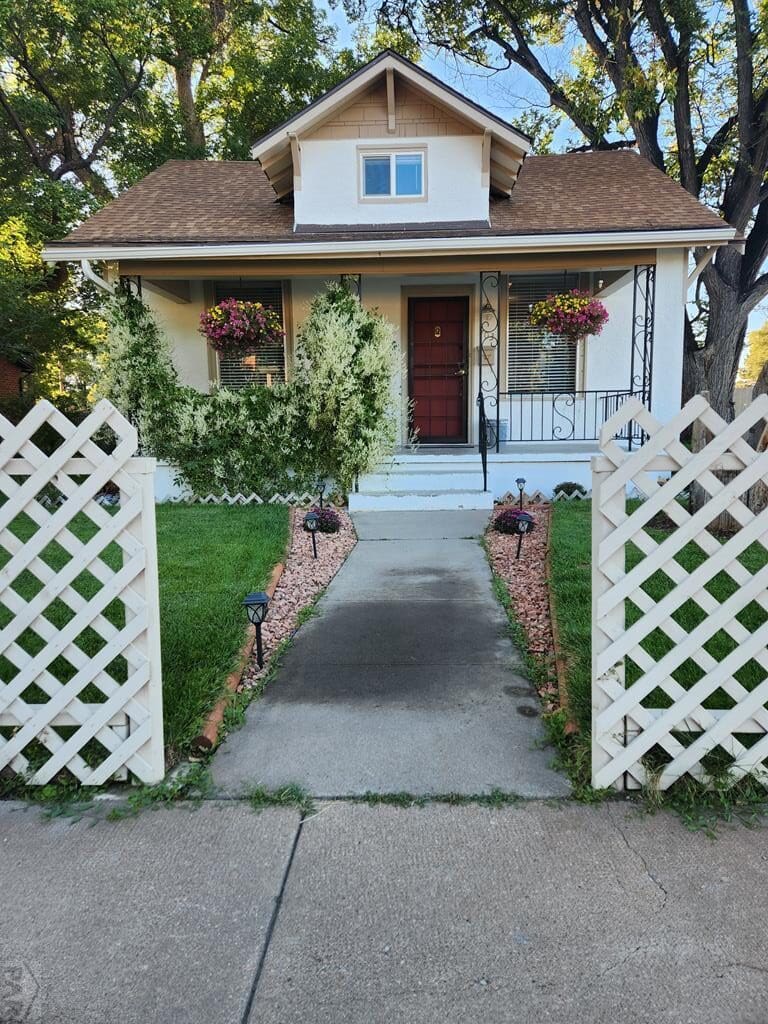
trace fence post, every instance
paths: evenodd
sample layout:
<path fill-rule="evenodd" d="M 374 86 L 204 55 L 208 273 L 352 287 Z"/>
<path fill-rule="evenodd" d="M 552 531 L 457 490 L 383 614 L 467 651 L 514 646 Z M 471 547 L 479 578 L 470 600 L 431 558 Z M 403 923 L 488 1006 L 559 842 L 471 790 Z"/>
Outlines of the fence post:
<path fill-rule="evenodd" d="M 161 782 L 165 773 L 162 698 L 162 669 L 160 623 L 159 588 L 154 483 L 156 459 L 144 457 L 132 460 L 131 472 L 139 484 L 141 492 L 141 514 L 130 525 L 129 532 L 139 540 L 145 552 L 145 568 L 136 581 L 142 590 L 146 609 L 147 622 L 146 631 L 136 639 L 135 645 L 147 659 L 149 666 L 149 678 L 146 688 L 146 704 L 152 726 L 149 740 L 139 751 L 150 765 L 152 774 L 143 781 L 150 783 Z"/>
<path fill-rule="evenodd" d="M 610 706 L 614 699 L 601 684 L 605 680 L 625 688 L 625 667 L 624 660 L 606 669 L 602 664 L 602 655 L 612 646 L 612 635 L 624 629 L 625 615 L 623 601 L 607 614 L 600 616 L 598 608 L 600 598 L 610 590 L 613 584 L 612 576 L 623 575 L 625 570 L 625 552 L 623 547 L 603 562 L 600 549 L 602 543 L 614 530 L 616 524 L 626 517 L 626 496 L 623 488 L 610 497 L 603 497 L 603 486 L 614 472 L 605 466 L 605 457 L 597 456 L 592 459 L 591 555 L 592 577 L 591 651 L 592 665 L 591 677 L 592 711 L 592 785 L 601 788 L 598 776 L 600 769 L 608 765 L 612 759 L 609 746 L 625 746 L 626 735 L 601 735 L 598 723 L 599 714 Z M 623 780 L 615 784 L 617 789 L 633 788 L 625 772 Z M 619 571 L 609 575 L 603 568 L 612 568 Z"/>

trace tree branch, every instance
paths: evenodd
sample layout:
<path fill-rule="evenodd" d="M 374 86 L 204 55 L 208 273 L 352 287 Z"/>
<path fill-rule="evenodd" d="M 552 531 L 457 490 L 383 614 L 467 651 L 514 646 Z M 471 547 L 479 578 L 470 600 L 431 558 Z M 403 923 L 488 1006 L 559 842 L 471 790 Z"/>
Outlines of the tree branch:
<path fill-rule="evenodd" d="M 10 99 L 0 86 L 0 105 L 5 113 L 11 125 L 16 132 L 24 146 L 27 150 L 35 166 L 46 174 L 51 174 L 50 160 L 43 156 L 42 152 L 16 113 Z"/>
<path fill-rule="evenodd" d="M 712 161 L 721 155 L 732 131 L 738 121 L 738 115 L 734 113 L 726 119 L 712 136 L 697 160 L 696 167 L 696 172 L 700 187 L 707 170 Z"/>
<path fill-rule="evenodd" d="M 643 7 L 651 29 L 659 42 L 667 68 L 676 76 L 676 87 L 672 103 L 682 186 L 693 195 L 698 196 L 702 180 L 697 172 L 695 149 L 691 121 L 690 82 L 690 59 L 691 33 L 689 28 L 678 26 L 679 42 L 675 42 L 670 25 L 665 17 L 660 0 L 643 0 Z"/>
<path fill-rule="evenodd" d="M 548 93 L 551 103 L 565 114 L 589 141 L 594 148 L 602 148 L 607 145 L 607 140 L 602 132 L 584 116 L 577 106 L 545 69 L 527 42 L 521 25 L 507 5 L 499 0 L 491 0 L 489 5 L 502 18 L 514 37 L 514 44 L 502 37 L 495 25 L 483 24 L 484 35 L 501 49 L 508 60 L 526 70 Z"/>

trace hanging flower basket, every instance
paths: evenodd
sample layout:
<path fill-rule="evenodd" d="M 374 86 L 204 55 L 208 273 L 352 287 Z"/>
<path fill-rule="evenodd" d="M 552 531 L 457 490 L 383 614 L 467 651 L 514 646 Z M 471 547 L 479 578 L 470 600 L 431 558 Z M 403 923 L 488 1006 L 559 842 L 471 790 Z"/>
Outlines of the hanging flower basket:
<path fill-rule="evenodd" d="M 546 299 L 533 304 L 530 314 L 530 323 L 535 326 L 542 326 L 552 334 L 561 336 L 569 342 L 575 344 L 590 335 L 598 335 L 608 320 L 608 312 L 603 304 L 588 293 L 577 289 L 565 293 L 548 295 Z"/>
<path fill-rule="evenodd" d="M 282 341 L 284 333 L 278 314 L 258 302 L 246 301 L 233 298 L 226 298 L 200 315 L 200 332 L 208 341 L 212 348 L 219 352 L 246 352 L 262 346 Z"/>

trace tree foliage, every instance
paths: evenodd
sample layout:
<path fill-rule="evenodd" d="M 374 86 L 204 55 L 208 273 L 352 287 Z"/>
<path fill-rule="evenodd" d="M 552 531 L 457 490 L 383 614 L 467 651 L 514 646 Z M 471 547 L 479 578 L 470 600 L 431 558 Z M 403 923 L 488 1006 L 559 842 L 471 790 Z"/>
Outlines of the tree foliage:
<path fill-rule="evenodd" d="M 699 312 L 690 319 L 686 336 L 685 391 L 708 389 L 719 411 L 727 413 L 750 312 L 768 293 L 768 275 L 764 270 L 768 249 L 768 4 L 740 0 L 723 5 L 716 0 L 492 0 L 383 0 L 375 6 L 378 22 L 488 69 L 522 68 L 537 83 L 550 107 L 548 115 L 533 117 L 533 126 L 551 136 L 554 118 L 576 129 L 575 148 L 607 149 L 633 145 L 656 167 L 680 181 L 685 190 L 707 203 L 747 238 L 743 254 L 734 246 L 723 247 L 701 275 L 697 297 Z M 352 17 L 362 17 L 365 0 L 345 0 Z"/>
<path fill-rule="evenodd" d="M 76 395 L 81 408 L 95 375 L 95 367 L 92 359 L 102 334 L 102 321 L 96 312 L 79 306 L 75 282 L 67 273 L 46 265 L 41 261 L 39 244 L 21 217 L 13 215 L 0 224 L 0 357 L 29 370 L 38 369 L 31 400 L 37 392 L 56 400 L 67 394 Z"/>
<path fill-rule="evenodd" d="M 768 323 L 764 323 L 761 327 L 749 332 L 747 339 L 747 348 L 746 355 L 739 369 L 737 381 L 740 385 L 755 384 L 768 363 Z"/>
<path fill-rule="evenodd" d="M 5 255 L 18 246 L 17 259 L 33 258 L 35 273 L 1 266 L 0 353 L 10 354 L 24 347 L 42 373 L 46 365 L 37 358 L 43 348 L 60 350 L 64 330 L 70 347 L 82 341 L 80 356 L 86 356 L 91 333 L 90 294 L 79 279 L 50 276 L 38 259 L 43 242 L 64 236 L 76 222 L 169 158 L 247 158 L 254 139 L 308 103 L 357 66 L 359 58 L 349 50 L 336 48 L 334 30 L 313 0 L 31 0 L 0 0 L 0 244 Z M 52 322 L 61 311 L 60 331 Z M 54 283 L 64 289 L 56 297 Z"/>

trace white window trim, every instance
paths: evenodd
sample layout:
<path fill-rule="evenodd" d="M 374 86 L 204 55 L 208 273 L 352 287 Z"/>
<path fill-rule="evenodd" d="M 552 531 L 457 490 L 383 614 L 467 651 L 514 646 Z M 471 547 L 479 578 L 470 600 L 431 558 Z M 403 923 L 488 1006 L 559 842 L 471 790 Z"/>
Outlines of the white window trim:
<path fill-rule="evenodd" d="M 427 160 L 426 147 L 412 146 L 387 146 L 385 147 L 358 147 L 357 151 L 358 167 L 358 202 L 363 203 L 401 203 L 426 202 L 428 197 L 427 170 Z M 399 155 L 416 155 L 421 156 L 422 164 L 422 192 L 418 195 L 399 195 L 392 193 L 388 195 L 366 195 L 365 188 L 364 161 L 366 157 L 388 157 L 390 161 L 390 187 L 396 187 L 396 175 L 395 158 Z"/>

